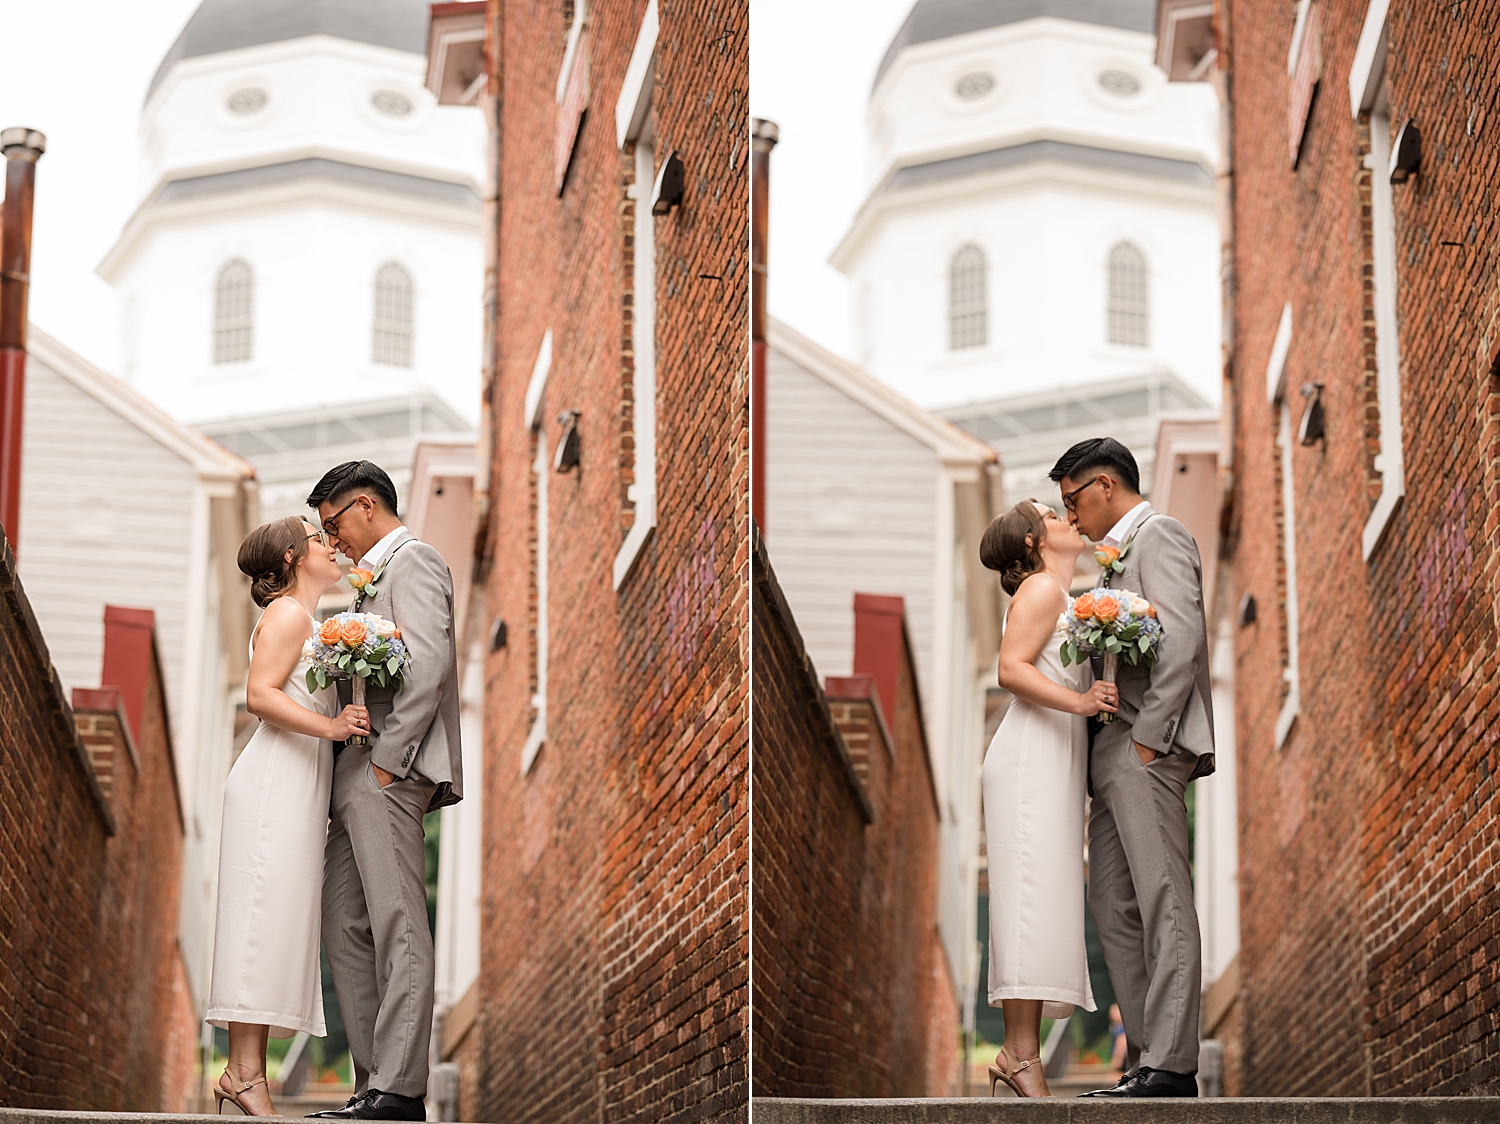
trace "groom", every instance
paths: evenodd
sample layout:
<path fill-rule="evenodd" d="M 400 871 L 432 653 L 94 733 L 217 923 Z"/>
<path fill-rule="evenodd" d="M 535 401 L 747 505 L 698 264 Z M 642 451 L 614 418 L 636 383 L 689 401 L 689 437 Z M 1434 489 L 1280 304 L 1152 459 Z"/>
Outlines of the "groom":
<path fill-rule="evenodd" d="M 1127 447 L 1108 437 L 1074 444 L 1048 474 L 1059 486 L 1070 521 L 1093 542 L 1119 548 L 1123 572 L 1105 571 L 1104 585 L 1140 594 L 1154 605 L 1164 634 L 1154 669 L 1119 664 L 1119 720 L 1099 727 L 1091 746 L 1090 777 L 1093 799 L 1089 824 L 1089 902 L 1122 1016 L 1127 1045 L 1126 1073 L 1116 1086 L 1084 1095 L 1097 1097 L 1196 1096 L 1202 952 L 1189 865 L 1189 836 L 1184 797 L 1187 782 L 1215 771 L 1209 664 L 1200 557 L 1192 536 L 1178 521 L 1159 513 L 1141 498 L 1137 463 Z"/>
<path fill-rule="evenodd" d="M 400 692 L 370 684 L 367 696 L 373 743 L 367 749 L 337 742 L 322 907 L 323 940 L 348 1037 L 356 1079 L 355 1095 L 343 1108 L 311 1114 L 335 1119 L 424 1120 L 434 989 L 434 950 L 426 912 L 424 813 L 462 799 L 453 583 L 448 567 L 437 550 L 416 539 L 397 519 L 397 493 L 387 473 L 370 461 L 356 461 L 329 469 L 307 498 L 335 548 L 375 576 L 353 606 L 396 622 L 412 663 Z M 350 683 L 338 683 L 341 704 L 351 701 Z"/>

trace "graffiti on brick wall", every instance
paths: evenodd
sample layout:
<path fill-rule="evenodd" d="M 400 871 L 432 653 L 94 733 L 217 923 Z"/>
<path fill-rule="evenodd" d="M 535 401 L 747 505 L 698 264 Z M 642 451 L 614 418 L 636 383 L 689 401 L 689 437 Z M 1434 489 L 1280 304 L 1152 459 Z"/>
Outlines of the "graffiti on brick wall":
<path fill-rule="evenodd" d="M 665 673 L 649 713 L 653 719 L 665 704 L 673 685 L 685 678 L 688 670 L 698 658 L 704 644 L 711 636 L 719 617 L 722 588 L 717 565 L 717 525 L 711 516 L 704 519 L 696 535 L 691 554 L 678 568 L 666 590 L 663 636 L 659 646 L 666 659 Z M 653 643 L 648 665 L 655 662 L 658 646 Z"/>
<path fill-rule="evenodd" d="M 1467 494 L 1462 486 L 1455 486 L 1449 494 L 1442 523 L 1428 539 L 1419 553 L 1416 570 L 1417 588 L 1415 615 L 1420 624 L 1414 639 L 1414 658 L 1401 679 L 1403 688 L 1409 686 L 1441 637 L 1445 635 L 1469 593 L 1472 585 L 1473 551 L 1469 541 L 1467 519 Z M 1402 616 L 1397 635 L 1398 645 L 1404 637 L 1413 612 L 1409 608 Z"/>

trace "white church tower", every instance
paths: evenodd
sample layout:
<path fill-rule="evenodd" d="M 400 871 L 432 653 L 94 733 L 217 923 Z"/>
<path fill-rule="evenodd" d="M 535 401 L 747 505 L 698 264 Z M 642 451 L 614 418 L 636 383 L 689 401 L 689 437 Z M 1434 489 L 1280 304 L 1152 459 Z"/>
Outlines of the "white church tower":
<path fill-rule="evenodd" d="M 471 107 L 440 107 L 424 85 L 429 5 L 419 0 L 203 0 L 160 65 L 141 113 L 139 205 L 98 270 L 121 294 L 125 379 L 179 418 L 194 423 L 259 465 L 268 515 L 301 509 L 296 490 L 350 447 L 410 465 L 410 446 L 421 433 L 467 431 L 478 417 L 482 303 L 481 191 L 486 143 L 482 115 Z"/>
<path fill-rule="evenodd" d="M 1174 409 L 1200 407 L 1219 395 L 1219 236 L 1216 216 L 1217 102 L 1207 83 L 1171 83 L 1153 63 L 1155 0 L 918 0 L 878 68 L 868 110 L 868 195 L 831 260 L 854 283 L 858 360 L 875 375 L 919 404 L 936 409 L 1002 450 L 1008 491 L 1033 482 L 1013 478 L 1023 461 L 1065 448 L 1069 429 L 1093 430 Z M 1127 398 L 1089 411 L 1113 390 Z M 1154 424 L 1135 444 L 1155 441 Z"/>

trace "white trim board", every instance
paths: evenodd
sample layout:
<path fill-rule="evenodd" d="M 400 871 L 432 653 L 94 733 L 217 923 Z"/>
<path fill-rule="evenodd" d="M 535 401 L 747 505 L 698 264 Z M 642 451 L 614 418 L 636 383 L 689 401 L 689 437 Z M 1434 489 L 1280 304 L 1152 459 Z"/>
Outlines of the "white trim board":
<path fill-rule="evenodd" d="M 649 1 L 627 69 L 615 110 L 617 146 L 621 147 L 638 136 L 649 109 L 654 78 L 654 55 L 659 29 L 657 0 Z"/>

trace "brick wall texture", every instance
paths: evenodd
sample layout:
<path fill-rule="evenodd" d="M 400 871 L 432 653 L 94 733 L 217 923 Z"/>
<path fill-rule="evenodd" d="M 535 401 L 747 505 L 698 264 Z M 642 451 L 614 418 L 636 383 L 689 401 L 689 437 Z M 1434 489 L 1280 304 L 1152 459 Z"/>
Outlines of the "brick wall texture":
<path fill-rule="evenodd" d="M 1500 402 L 1491 350 L 1500 335 L 1496 211 L 1500 150 L 1496 73 L 1500 71 L 1500 2 L 1390 0 L 1387 74 L 1393 131 L 1411 117 L 1422 131 L 1422 171 L 1393 190 L 1406 492 L 1380 547 L 1364 562 L 1361 535 L 1379 487 L 1374 462 L 1382 420 L 1376 398 L 1368 118 L 1351 118 L 1347 81 L 1367 9 L 1366 0 L 1313 0 L 1321 35 L 1322 75 L 1297 168 L 1287 150 L 1288 60 L 1297 5 L 1220 0 L 1217 16 L 1233 104 L 1233 341 L 1226 395 L 1233 414 L 1235 492 L 1229 529 L 1236 583 L 1259 601 L 1259 619 L 1237 632 L 1242 904 L 1240 1091 L 1247 1095 L 1494 1094 L 1500 1089 L 1500 924 L 1493 906 L 1500 856 L 1494 825 L 1497 808 L 1496 584 L 1500 547 Z M 1301 383 L 1323 381 L 1327 440 L 1292 448 L 1293 511 L 1282 511 L 1275 415 L 1267 402 L 1266 369 L 1284 303 L 1291 302 L 1295 324 L 1286 370 L 1294 423 L 1302 414 Z M 1301 712 L 1282 750 L 1274 748 L 1273 727 L 1282 699 L 1284 609 L 1280 519 L 1295 519 L 1300 616 Z"/>
<path fill-rule="evenodd" d="M 193 1089 L 197 1024 L 176 939 L 183 825 L 178 804 L 159 670 L 153 659 L 134 756 L 129 752 L 117 709 L 74 714 L 69 708 L 15 572 L 9 546 L 0 538 L 0 816 L 0 1104 L 11 1107 L 186 1112 Z M 109 779 L 107 792 L 95 782 L 90 755 Z"/>
<path fill-rule="evenodd" d="M 644 0 L 590 2 L 581 48 L 589 63 L 589 102 L 562 192 L 554 184 L 556 92 L 573 4 L 493 0 L 490 62 L 500 118 L 494 373 L 486 394 L 493 453 L 485 579 L 490 612 L 508 623 L 509 645 L 488 657 L 485 723 L 485 840 L 478 1096 L 479 1118 L 512 1121 L 657 1121 L 745 1118 L 747 1101 L 748 875 L 748 669 L 747 8 L 717 0 L 661 0 L 653 92 L 657 162 L 676 149 L 687 168 L 683 205 L 655 221 L 657 525 L 619 591 L 613 589 L 612 564 L 633 520 L 633 270 L 635 202 L 627 195 L 633 152 L 616 144 L 615 107 L 647 5 Z M 580 468 L 547 477 L 547 505 L 539 511 L 524 400 L 545 331 L 553 332 L 552 362 L 539 417 L 550 451 L 559 445 L 558 411 L 579 409 Z M 547 738 L 529 773 L 521 772 L 537 664 L 537 520 L 547 526 Z"/>
<path fill-rule="evenodd" d="M 898 644 L 894 721 L 882 720 L 871 674 L 831 681 L 823 693 L 763 550 L 757 550 L 754 607 L 755 680 L 754 729 L 754 1087 L 756 1096 L 857 1097 L 952 1095 L 958 1074 L 958 1009 L 936 926 L 938 819 L 908 644 Z"/>

